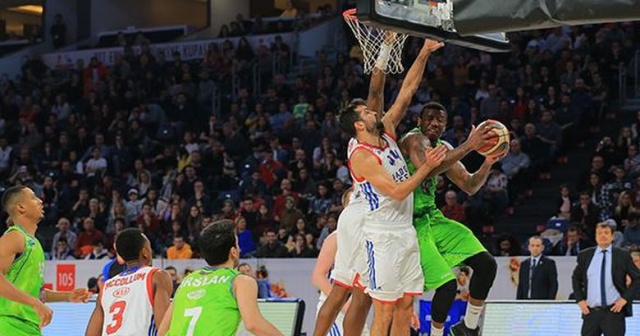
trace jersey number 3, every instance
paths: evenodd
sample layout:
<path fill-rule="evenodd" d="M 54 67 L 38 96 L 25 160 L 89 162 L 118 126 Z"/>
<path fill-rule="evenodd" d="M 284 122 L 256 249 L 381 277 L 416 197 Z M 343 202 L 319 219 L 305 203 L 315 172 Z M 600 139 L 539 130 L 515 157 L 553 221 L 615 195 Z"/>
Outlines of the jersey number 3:
<path fill-rule="evenodd" d="M 126 301 L 115 301 L 109 309 L 109 314 L 111 314 L 112 323 L 109 324 L 106 328 L 106 334 L 114 334 L 120 329 L 122 325 L 124 312 L 126 307 Z"/>

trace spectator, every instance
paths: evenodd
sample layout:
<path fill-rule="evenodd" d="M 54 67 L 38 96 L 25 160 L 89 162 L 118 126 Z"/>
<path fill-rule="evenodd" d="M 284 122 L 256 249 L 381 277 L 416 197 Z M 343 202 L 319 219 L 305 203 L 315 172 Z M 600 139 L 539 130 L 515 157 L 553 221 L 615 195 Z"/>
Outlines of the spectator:
<path fill-rule="evenodd" d="M 56 14 L 54 18 L 54 22 L 51 27 L 50 32 L 52 39 L 54 49 L 57 49 L 66 45 L 67 31 L 67 27 L 65 23 L 61 14 Z"/>
<path fill-rule="evenodd" d="M 259 247 L 255 254 L 255 257 L 262 258 L 282 258 L 287 257 L 288 253 L 286 248 L 277 239 L 277 232 L 272 229 L 268 229 L 265 233 L 266 239 L 264 243 Z"/>
<path fill-rule="evenodd" d="M 521 246 L 517 239 L 509 234 L 505 234 L 498 238 L 496 241 L 494 253 L 495 256 L 518 256 L 522 254 Z"/>
<path fill-rule="evenodd" d="M 457 300 L 468 301 L 469 297 L 469 286 L 471 273 L 471 269 L 466 266 L 461 266 L 458 270 L 456 277 L 457 286 L 456 295 L 455 299 Z"/>
<path fill-rule="evenodd" d="M 593 239 L 595 230 L 595 226 L 599 220 L 600 216 L 600 210 L 592 201 L 589 192 L 580 192 L 578 203 L 572 207 L 570 220 L 573 222 L 579 223 L 581 227 L 585 230 L 585 232 L 590 239 Z"/>
<path fill-rule="evenodd" d="M 255 278 L 255 274 L 253 271 L 252 267 L 247 263 L 240 263 L 237 267 L 238 271 L 243 274 L 253 278 Z"/>
<path fill-rule="evenodd" d="M 288 19 L 292 19 L 297 17 L 298 15 L 298 10 L 294 7 L 293 0 L 290 0 L 286 2 L 285 8 L 281 14 L 280 15 L 281 18 Z"/>
<path fill-rule="evenodd" d="M 72 250 L 69 245 L 66 237 L 60 237 L 56 242 L 54 246 L 54 250 L 52 251 L 51 258 L 53 260 L 74 260 L 76 259 L 74 255 Z"/>
<path fill-rule="evenodd" d="M 531 189 L 531 183 L 530 181 L 532 177 L 529 169 L 531 165 L 531 161 L 528 155 L 521 150 L 519 139 L 513 139 L 510 143 L 509 153 L 500 160 L 501 167 L 508 179 L 508 185 L 510 190 L 509 197 L 513 198 L 520 193 L 524 192 Z"/>
<path fill-rule="evenodd" d="M 577 256 L 581 251 L 590 247 L 595 246 L 593 242 L 586 238 L 582 237 L 582 233 L 579 227 L 575 226 L 572 226 L 568 228 L 566 235 L 566 239 L 558 244 L 556 250 L 554 254 L 562 256 Z"/>
<path fill-rule="evenodd" d="M 571 216 L 571 212 L 574 201 L 571 194 L 571 190 L 569 189 L 568 185 L 564 184 L 559 187 L 560 194 L 557 199 L 556 204 L 557 211 L 556 216 L 559 218 L 569 220 Z"/>
<path fill-rule="evenodd" d="M 74 232 L 70 230 L 70 223 L 68 219 L 64 217 L 58 219 L 56 227 L 59 231 L 54 234 L 52 242 L 52 249 L 51 254 L 56 254 L 59 249 L 57 244 L 59 240 L 64 238 L 66 242 L 67 247 L 72 251 L 76 248 L 77 236 Z"/>
<path fill-rule="evenodd" d="M 290 252 L 290 256 L 294 258 L 316 258 L 318 254 L 317 249 L 310 249 L 306 243 L 305 238 L 302 234 L 296 234 L 293 239 L 294 239 L 294 244 L 293 248 Z"/>
<path fill-rule="evenodd" d="M 444 216 L 450 219 L 457 221 L 461 223 L 466 223 L 466 214 L 464 206 L 459 203 L 457 199 L 457 195 L 455 191 L 450 190 L 445 193 L 445 205 L 441 209 Z"/>
<path fill-rule="evenodd" d="M 82 221 L 83 225 L 83 232 L 80 233 L 77 238 L 77 243 L 75 251 L 75 255 L 79 258 L 84 258 L 88 255 L 93 252 L 93 246 L 94 242 L 99 241 L 105 241 L 105 237 L 103 233 L 95 228 L 93 219 L 87 217 Z"/>
<path fill-rule="evenodd" d="M 627 227 L 624 230 L 624 246 L 632 249 L 636 249 L 640 248 L 640 227 L 638 224 L 639 220 L 639 216 L 636 212 L 628 217 Z"/>
<path fill-rule="evenodd" d="M 108 258 L 108 250 L 104 248 L 106 247 L 104 245 L 105 243 L 101 240 L 98 239 L 93 241 L 92 246 L 93 248 L 91 253 L 87 255 L 86 255 L 84 259 L 89 260 L 98 260 L 106 258 Z"/>
<path fill-rule="evenodd" d="M 235 220 L 238 239 L 238 244 L 240 248 L 241 257 L 246 258 L 251 257 L 256 250 L 256 244 L 254 240 L 253 235 L 248 229 L 247 231 L 247 225 L 246 221 L 243 217 L 239 216 Z"/>
<path fill-rule="evenodd" d="M 292 231 L 296 222 L 303 218 L 303 212 L 296 207 L 296 199 L 292 196 L 287 196 L 285 202 L 285 207 L 280 216 L 276 216 L 276 219 L 280 218 L 280 226 L 278 226 L 288 232 Z"/>
<path fill-rule="evenodd" d="M 176 235 L 173 240 L 173 245 L 167 249 L 167 258 L 171 260 L 184 259 L 192 259 L 193 253 L 190 245 L 184 241 L 184 237 L 180 235 Z"/>
<path fill-rule="evenodd" d="M 177 270 L 174 266 L 168 266 L 163 269 L 171 276 L 172 281 L 173 289 L 171 296 L 172 297 L 174 296 L 180 284 L 180 279 L 178 275 Z"/>
<path fill-rule="evenodd" d="M 613 218 L 616 222 L 620 223 L 622 227 L 626 227 L 628 225 L 629 217 L 634 215 L 640 214 L 640 211 L 632 204 L 631 199 L 631 194 L 627 191 L 623 191 L 618 198 L 617 204 L 614 209 L 613 214 Z"/>

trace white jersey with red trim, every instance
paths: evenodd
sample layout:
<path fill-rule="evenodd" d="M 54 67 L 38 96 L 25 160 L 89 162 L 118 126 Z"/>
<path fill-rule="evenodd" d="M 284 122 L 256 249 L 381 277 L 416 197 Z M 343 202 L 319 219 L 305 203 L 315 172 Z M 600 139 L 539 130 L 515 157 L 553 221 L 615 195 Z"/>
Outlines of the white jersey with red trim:
<path fill-rule="evenodd" d="M 102 336 L 109 336 L 113 335 L 124 336 L 138 336 L 142 335 L 153 336 L 157 335 L 157 331 L 153 313 L 153 274 L 159 269 L 152 267 L 141 267 L 127 270 L 112 278 L 106 281 L 102 289 L 101 304 L 104 314 L 104 323 L 102 331 Z"/>
<path fill-rule="evenodd" d="M 401 201 L 397 201 L 383 194 L 379 191 L 368 181 L 363 178 L 356 177 L 352 170 L 352 175 L 354 182 L 354 189 L 360 192 L 365 203 L 368 203 L 368 211 L 364 211 L 368 222 L 373 222 L 382 224 L 386 223 L 390 223 L 402 225 L 411 225 L 412 221 L 413 203 L 413 196 L 412 192 L 408 197 Z M 383 148 L 359 142 L 357 139 L 353 138 L 349 141 L 347 154 L 349 161 L 355 150 L 366 150 L 375 155 L 379 162 L 387 173 L 392 177 L 395 182 L 402 182 L 410 177 L 409 171 L 401 152 L 394 138 L 385 133 L 381 136 L 385 143 Z"/>

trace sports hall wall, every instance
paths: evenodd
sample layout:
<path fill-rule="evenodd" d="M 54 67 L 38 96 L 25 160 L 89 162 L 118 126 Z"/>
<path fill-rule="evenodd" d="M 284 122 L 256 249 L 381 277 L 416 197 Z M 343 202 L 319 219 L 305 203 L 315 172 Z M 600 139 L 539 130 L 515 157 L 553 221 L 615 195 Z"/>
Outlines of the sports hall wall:
<path fill-rule="evenodd" d="M 207 2 L 191 0 L 138 0 L 134 1 L 126 0 L 93 0 L 91 3 L 91 30 L 94 35 L 100 32 L 122 30 L 134 23 L 136 27 L 145 28 L 161 26 L 182 25 L 186 22 L 189 22 L 190 27 L 198 29 L 206 26 L 208 6 Z M 227 1 L 231 3 L 234 1 Z"/>
<path fill-rule="evenodd" d="M 315 265 L 316 259 L 249 259 L 241 262 L 247 262 L 255 269 L 263 265 L 267 268 L 272 288 L 279 289 L 289 297 L 295 297 L 303 299 L 306 303 L 306 307 L 303 330 L 310 330 L 314 325 L 318 292 L 311 283 L 310 276 Z M 65 290 L 86 285 L 89 278 L 98 276 L 105 262 L 101 261 L 88 261 L 81 260 L 67 262 L 47 261 L 45 273 L 45 283 L 54 289 Z M 490 293 L 489 300 L 515 300 L 517 284 L 513 281 L 517 278 L 519 263 L 524 258 L 497 257 L 498 269 L 496 280 Z M 557 299 L 566 300 L 571 292 L 571 275 L 576 264 L 575 257 L 551 257 L 556 263 L 558 274 L 559 289 Z M 155 259 L 152 265 L 162 268 L 169 266 L 175 266 L 181 276 L 187 267 L 195 269 L 205 266 L 204 261 L 200 259 L 178 260 Z"/>

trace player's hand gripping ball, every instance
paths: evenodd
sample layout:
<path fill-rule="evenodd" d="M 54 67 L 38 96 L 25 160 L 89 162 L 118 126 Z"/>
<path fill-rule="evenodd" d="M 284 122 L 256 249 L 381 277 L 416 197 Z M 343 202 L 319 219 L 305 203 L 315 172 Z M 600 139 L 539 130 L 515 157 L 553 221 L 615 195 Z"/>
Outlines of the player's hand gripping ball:
<path fill-rule="evenodd" d="M 489 133 L 491 136 L 486 140 L 486 144 L 477 150 L 481 155 L 486 156 L 491 156 L 497 153 L 503 153 L 509 150 L 510 135 L 507 127 L 498 121 L 489 119 L 483 122 L 476 127 L 481 128 L 486 124 L 490 129 Z"/>

